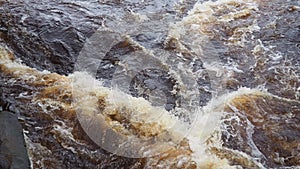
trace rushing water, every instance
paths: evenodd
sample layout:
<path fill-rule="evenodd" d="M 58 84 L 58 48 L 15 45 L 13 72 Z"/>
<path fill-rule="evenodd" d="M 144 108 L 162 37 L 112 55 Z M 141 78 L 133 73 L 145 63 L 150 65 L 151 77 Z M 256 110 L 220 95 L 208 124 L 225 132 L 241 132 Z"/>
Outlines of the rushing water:
<path fill-rule="evenodd" d="M 0 60 L 2 99 L 8 106 L 8 110 L 16 112 L 23 127 L 26 145 L 30 158 L 32 168 L 295 168 L 300 167 L 300 40 L 300 2 L 291 0 L 286 2 L 257 0 L 179 1 L 101 1 L 41 1 L 19 1 L 1 2 L 1 41 Z"/>

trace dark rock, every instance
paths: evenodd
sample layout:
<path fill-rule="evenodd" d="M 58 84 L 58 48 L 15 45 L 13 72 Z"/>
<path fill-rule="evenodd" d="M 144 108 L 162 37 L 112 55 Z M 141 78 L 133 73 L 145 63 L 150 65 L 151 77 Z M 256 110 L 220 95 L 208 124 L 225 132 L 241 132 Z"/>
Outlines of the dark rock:
<path fill-rule="evenodd" d="M 57 0 L 37 2 L 33 0 L 0 1 L 0 37 L 26 65 L 42 70 L 47 70 L 61 74 L 68 74 L 72 72 L 78 55 L 84 43 L 85 39 L 92 35 L 99 27 L 105 26 L 129 35 L 137 40 L 144 46 L 161 48 L 164 40 L 169 30 L 168 23 L 176 21 L 164 18 L 166 13 L 171 17 L 173 6 L 168 2 L 146 1 L 142 3 L 127 1 L 118 1 L 92 2 L 88 7 L 86 2 L 76 3 L 79 1 L 63 2 Z M 300 100 L 295 95 L 295 91 L 282 89 L 288 86 L 299 88 L 299 39 L 299 9 L 290 5 L 299 5 L 299 1 L 266 1 L 258 1 L 259 10 L 253 10 L 250 16 L 244 17 L 238 20 L 224 23 L 218 23 L 212 26 L 215 36 L 211 42 L 214 48 L 209 50 L 203 47 L 205 55 L 210 56 L 210 51 L 218 49 L 217 52 L 222 62 L 238 66 L 243 72 L 235 72 L 234 76 L 227 82 L 229 90 L 235 90 L 240 86 L 246 86 L 252 88 L 263 84 L 272 93 L 282 97 Z M 234 150 L 239 150 L 259 158 L 269 167 L 300 165 L 299 151 L 296 146 L 299 145 L 299 103 L 282 100 L 272 97 L 248 97 L 235 100 L 235 105 L 243 116 L 240 124 L 232 123 L 233 128 L 231 132 L 238 132 L 239 137 L 228 137 L 223 132 L 224 146 Z M 66 148 L 62 147 L 61 142 L 64 138 L 58 134 L 53 133 L 52 126 L 60 120 L 67 121 L 76 126 L 75 118 L 64 118 L 73 114 L 57 110 L 56 121 L 42 110 L 35 107 L 25 106 L 32 101 L 26 98 L 18 98 L 19 94 L 28 91 L 28 96 L 40 90 L 20 82 L 5 84 L 11 77 L 4 78 L 0 76 L 0 86 L 4 93 L 0 100 L 0 106 L 5 110 L 12 108 L 19 111 L 22 116 L 26 117 L 26 123 L 31 141 L 40 144 L 54 153 L 50 155 L 45 151 L 35 151 L 35 162 L 43 159 L 42 163 L 51 168 L 134 168 L 138 162 L 143 160 L 119 157 L 103 150 L 90 142 L 80 127 L 75 128 L 73 133 L 82 142 L 86 141 L 87 145 L 79 145 L 67 139 L 63 140 L 80 153 L 74 153 Z M 97 73 L 98 78 L 111 79 L 118 62 L 124 54 L 136 51 L 125 41 L 113 47 L 104 58 Z M 167 92 L 173 89 L 174 82 L 165 76 L 159 78 L 152 75 L 159 73 L 140 73 L 132 80 L 132 86 L 137 85 L 153 90 L 159 88 Z M 236 29 L 250 26 L 256 22 L 261 29 L 253 34 L 253 39 L 248 39 L 243 47 L 228 44 L 230 38 Z M 269 57 L 274 50 L 269 51 L 258 56 L 253 55 L 252 51 L 258 40 L 262 40 L 264 45 L 268 47 L 276 46 L 276 52 L 285 54 L 276 70 Z M 14 148 L 15 152 L 24 151 L 24 145 L 20 127 L 18 127 L 19 133 L 17 137 L 10 137 L 14 141 L 8 142 L 3 141 L 0 146 L 0 154 L 4 151 L 9 151 L 5 147 Z M 18 125 L 15 115 L 8 113 L 1 113 L 0 126 L 4 131 L 12 130 Z M 126 20 L 126 16 L 130 10 L 147 14 L 151 11 L 157 13 L 149 16 L 149 22 L 132 24 L 130 19 Z M 265 157 L 257 156 L 251 148 L 246 130 L 249 126 L 248 121 L 254 124 L 253 135 L 253 141 L 259 150 Z M 7 168 L 11 166 L 28 162 L 20 161 L 15 158 L 0 155 L 0 168 Z M 212 98 L 211 93 L 203 88 L 198 88 L 201 96 L 199 105 L 203 106 Z M 186 15 L 187 11 L 193 7 L 194 0 L 180 5 L 181 15 Z M 179 42 L 173 38 L 165 44 L 165 48 L 171 51 L 178 48 Z M 176 96 L 169 94 L 168 101 L 165 106 L 169 111 L 175 107 Z M 208 76 L 197 81 L 200 86 L 210 86 L 210 80 Z M 132 90 L 133 95 L 148 97 L 147 90 Z M 203 68 L 202 64 L 199 60 L 194 66 L 195 71 Z M 292 119 L 280 116 L 289 116 L 289 112 L 296 117 Z M 15 121 L 6 120 L 2 123 L 2 119 L 10 119 L 11 115 Z M 269 26 L 274 21 L 276 21 L 275 27 Z M 14 147 L 10 145 L 17 142 L 21 142 Z M 143 168 L 143 162 L 136 168 Z M 263 120 L 265 124 L 260 124 L 258 120 Z M 285 60 L 291 61 L 290 66 Z M 289 70 L 283 68 L 294 67 Z M 233 111 L 228 107 L 229 113 Z M 7 132 L 11 135 L 15 132 Z M 292 77 L 285 79 L 281 77 Z M 294 71 L 296 76 L 292 76 Z M 4 126 L 9 127 L 4 130 Z M 16 142 L 14 138 L 19 138 Z M 258 60 L 253 59 L 257 56 Z"/>
<path fill-rule="evenodd" d="M 100 22 L 102 18 L 95 18 L 93 19 L 85 18 L 83 22 L 86 25 L 81 24 L 81 28 L 77 29 L 72 19 L 73 17 L 82 18 L 83 14 L 79 12 L 75 12 L 71 15 L 64 15 L 63 7 L 67 8 L 74 11 L 75 5 L 64 3 L 54 5 L 40 4 L 40 6 L 28 3 L 4 3 L 0 8 L 1 13 L 0 18 L 2 31 L 2 36 L 10 47 L 14 50 L 15 54 L 23 60 L 27 64 L 32 67 L 42 70 L 48 70 L 62 74 L 67 74 L 73 71 L 74 64 L 76 60 L 76 57 L 82 47 L 86 37 L 93 32 L 93 29 L 97 29 L 98 25 L 96 24 L 87 24 L 94 21 Z M 57 11 L 49 8 L 57 8 Z"/>
<path fill-rule="evenodd" d="M 230 106 L 225 107 L 225 111 L 230 113 L 224 118 L 226 128 L 227 130 L 223 132 L 223 136 L 224 146 L 234 150 L 241 151 L 257 159 L 268 168 L 276 168 L 286 166 L 300 166 L 300 160 L 299 146 L 300 142 L 300 120 L 299 116 L 300 112 L 300 103 L 296 101 L 288 100 L 260 93 L 254 94 L 247 94 L 239 96 L 230 101 Z M 241 162 L 234 161 L 235 165 Z"/>
<path fill-rule="evenodd" d="M 9 169 L 10 167 L 10 163 L 7 158 L 3 155 L 0 154 L 0 168 L 3 169 Z"/>
<path fill-rule="evenodd" d="M 1 112 L 0 113 L 0 127 L 1 131 L 0 136 L 0 168 L 4 168 L 4 169 L 8 168 L 15 169 L 23 169 L 30 168 L 29 165 L 29 159 L 28 157 L 24 139 L 21 125 L 19 124 L 17 116 L 12 113 L 5 111 Z"/>
<path fill-rule="evenodd" d="M 176 81 L 169 76 L 166 72 L 160 70 L 154 69 L 147 69 L 145 70 L 144 70 L 133 78 L 130 85 L 130 91 L 132 96 L 137 97 L 143 97 L 148 100 L 151 94 L 151 92 L 155 92 L 155 90 L 159 90 L 159 91 L 163 92 L 166 97 L 165 105 L 161 105 L 159 106 L 164 106 L 167 111 L 171 110 L 175 108 L 176 102 L 180 102 L 179 96 L 176 96 L 176 94 L 171 93 L 172 90 L 177 88 L 174 87 L 176 83 Z M 163 103 L 165 102 L 163 101 L 159 101 Z M 155 103 L 158 104 L 160 103 Z"/>

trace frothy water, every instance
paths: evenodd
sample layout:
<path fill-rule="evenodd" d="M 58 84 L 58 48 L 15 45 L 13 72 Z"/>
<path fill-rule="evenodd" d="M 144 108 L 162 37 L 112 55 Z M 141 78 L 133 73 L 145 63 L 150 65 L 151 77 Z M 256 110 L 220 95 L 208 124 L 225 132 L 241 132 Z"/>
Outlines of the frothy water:
<path fill-rule="evenodd" d="M 76 72 L 68 76 L 62 76 L 48 72 L 41 72 L 11 60 L 12 55 L 9 55 L 2 49 L 1 61 L 2 71 L 13 76 L 13 77 L 26 83 L 26 84 L 42 88 L 41 92 L 35 94 L 32 99 L 33 101 L 32 106 L 36 106 L 41 107 L 43 111 L 51 116 L 55 114 L 55 110 L 59 110 L 63 109 L 68 113 L 76 112 L 80 123 L 91 139 L 102 147 L 115 153 L 129 157 L 145 157 L 152 156 L 163 153 L 167 153 L 176 147 L 178 143 L 183 141 L 182 138 L 188 136 L 187 132 L 193 132 L 193 138 L 197 137 L 197 142 L 205 147 L 205 141 L 212 133 L 217 126 L 220 115 L 214 115 L 203 112 L 199 109 L 198 116 L 202 116 L 201 117 L 191 131 L 187 131 L 188 127 L 175 116 L 173 116 L 163 108 L 151 106 L 151 103 L 142 98 L 135 98 L 116 89 L 112 90 L 111 88 L 104 87 L 101 82 L 97 80 L 85 72 Z M 55 127 L 55 129 L 65 135 L 65 123 L 64 125 Z M 67 101 L 72 98 L 72 103 Z M 53 98 L 47 98 L 51 94 Z M 138 139 L 133 136 L 138 135 Z M 154 136 L 158 136 L 157 138 L 153 139 Z M 208 121 L 210 125 L 206 125 Z M 116 142 L 114 147 L 113 142 Z"/>
<path fill-rule="evenodd" d="M 50 166 L 60 165 L 51 154 L 55 154 L 55 144 L 43 141 L 44 137 L 54 141 L 64 149 L 75 154 L 81 154 L 94 160 L 103 158 L 94 146 L 99 146 L 106 151 L 122 157 L 144 159 L 142 168 L 244 168 L 299 167 L 299 115 L 300 109 L 299 60 L 296 56 L 284 54 L 269 41 L 264 40 L 260 32 L 276 26 L 276 20 L 264 25 L 259 20 L 265 9 L 265 2 L 254 0 L 217 0 L 219 1 L 197 2 L 185 16 L 177 21 L 172 20 L 162 48 L 150 47 L 128 35 L 133 33 L 132 24 L 116 30 L 109 28 L 100 28 L 86 41 L 78 57 L 74 72 L 66 76 L 46 71 L 40 71 L 25 65 L 2 46 L 0 53 L 0 62 L 1 76 L 5 81 L 5 85 L 18 85 L 25 88 L 14 92 L 19 96 L 10 96 L 19 104 L 13 109 L 30 110 L 33 114 L 19 112 L 20 118 L 26 125 L 24 132 L 32 166 L 45 168 L 51 160 Z M 130 11 L 130 16 L 140 23 L 151 21 L 151 15 Z M 295 10 L 299 13 L 298 7 L 294 5 Z"/>

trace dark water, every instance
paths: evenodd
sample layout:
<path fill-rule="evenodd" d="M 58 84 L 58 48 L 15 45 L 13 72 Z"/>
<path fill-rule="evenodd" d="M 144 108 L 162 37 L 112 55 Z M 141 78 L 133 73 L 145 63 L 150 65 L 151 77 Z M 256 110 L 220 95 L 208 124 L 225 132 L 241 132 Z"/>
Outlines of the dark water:
<path fill-rule="evenodd" d="M 23 126 L 26 143 L 33 168 L 219 168 L 296 168 L 300 166 L 300 40 L 300 1 L 293 0 L 287 2 L 276 0 L 270 1 L 258 0 L 200 2 L 192 1 L 119 1 L 40 1 L 4 1 L 0 2 L 0 30 L 1 46 L 5 46 L 28 67 L 24 68 L 18 61 L 8 61 L 6 53 L 1 48 L 0 77 L 2 93 L 1 101 L 6 109 L 19 114 L 19 120 Z M 82 126 L 77 118 L 74 103 L 80 104 L 86 100 L 86 96 L 98 96 L 100 111 L 110 110 L 107 99 L 102 93 L 107 91 L 100 87 L 95 91 L 85 89 L 80 85 L 76 97 L 70 84 L 72 77 L 92 82 L 82 74 L 73 72 L 87 70 L 94 64 L 84 57 L 100 59 L 100 66 L 93 71 L 95 78 L 102 80 L 105 87 L 118 87 L 121 91 L 136 97 L 143 97 L 155 106 L 159 106 L 172 113 L 177 117 L 196 126 L 184 140 L 167 152 L 154 157 L 133 159 L 115 155 L 99 147 Z M 138 127 L 128 116 L 118 117 L 119 114 L 105 114 L 109 122 L 115 122 L 124 126 L 132 124 L 132 126 L 114 130 L 143 135 L 151 132 L 151 126 L 141 123 Z M 199 108 L 203 108 L 203 118 L 192 121 Z M 114 98 L 122 101 L 122 97 L 113 93 Z M 142 101 L 136 103 L 138 109 L 143 107 Z M 177 107 L 185 110 L 177 113 Z M 58 74 L 50 74 L 43 69 Z M 205 116 L 209 119 L 202 123 Z M 91 41 L 90 46 L 85 43 Z"/>

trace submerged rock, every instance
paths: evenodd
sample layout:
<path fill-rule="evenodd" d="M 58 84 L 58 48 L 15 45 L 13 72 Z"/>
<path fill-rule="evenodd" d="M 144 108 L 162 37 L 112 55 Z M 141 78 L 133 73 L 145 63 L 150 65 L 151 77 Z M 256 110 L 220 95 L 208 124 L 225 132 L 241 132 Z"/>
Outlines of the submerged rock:
<path fill-rule="evenodd" d="M 137 159 L 118 156 L 104 150 L 92 141 L 82 128 L 76 116 L 76 112 L 72 110 L 71 103 L 72 98 L 69 92 L 73 89 L 69 86 L 67 89 L 60 85 L 66 80 L 68 86 L 70 84 L 66 76 L 62 76 L 55 73 L 43 73 L 31 68 L 17 64 L 9 72 L 3 61 L 6 62 L 4 58 L 14 58 L 11 53 L 6 52 L 2 49 L 0 53 L 1 62 L 0 67 L 0 84 L 3 91 L 3 96 L 6 102 L 11 104 L 8 109 L 17 113 L 26 135 L 25 139 L 28 153 L 30 157 L 31 163 L 33 168 L 120 168 L 124 166 L 127 168 L 141 168 L 144 164 L 144 159 Z M 30 74 L 35 76 L 39 79 L 25 78 Z M 34 99 L 38 99 L 41 97 L 40 101 Z M 13 71 L 18 69 L 21 71 Z M 59 86 L 53 84 L 60 84 Z M 5 165 L 4 160 L 3 165 Z"/>
<path fill-rule="evenodd" d="M 223 150 L 223 154 L 221 156 L 231 159 L 233 164 L 240 164 L 247 161 L 243 153 L 249 155 L 248 158 L 252 158 L 269 168 L 300 166 L 300 151 L 299 147 L 300 143 L 300 102 L 277 97 L 263 93 L 256 93 L 251 94 L 247 94 L 239 96 L 230 100 L 224 110 L 228 113 L 224 118 L 224 128 L 222 134 L 223 146 L 230 149 Z"/>
<path fill-rule="evenodd" d="M 86 40 L 99 28 L 108 28 L 134 40 L 140 45 L 138 50 L 149 49 L 148 53 L 153 52 L 154 59 L 171 53 L 171 59 L 166 60 L 176 68 L 182 60 L 194 67 L 193 73 L 210 67 L 213 73 L 204 73 L 202 78 L 197 79 L 198 89 L 201 96 L 199 107 L 204 106 L 211 100 L 214 86 L 210 83 L 217 78 L 222 80 L 214 82 L 225 91 L 232 92 L 242 86 L 253 88 L 259 86 L 280 97 L 262 93 L 248 94 L 231 98 L 225 108 L 227 114 L 223 119 L 222 146 L 211 150 L 219 157 L 230 161 L 232 165 L 237 165 L 247 168 L 274 168 L 299 166 L 299 142 L 300 138 L 299 103 L 300 94 L 299 69 L 299 2 L 294 0 L 288 1 L 243 0 L 239 1 L 217 1 L 205 3 L 198 2 L 187 16 L 187 9 L 194 5 L 194 1 L 149 1 L 137 2 L 133 0 L 123 1 L 45 1 L 22 0 L 18 1 L 0 1 L 0 41 L 4 43 L 29 67 L 19 64 L 9 64 L 7 69 L 0 65 L 0 87 L 2 91 L 0 102 L 2 109 L 14 111 L 18 115 L 26 132 L 26 141 L 29 154 L 34 168 L 162 168 L 168 166 L 172 168 L 197 167 L 191 156 L 193 152 L 188 144 L 184 142 L 161 156 L 147 159 L 143 158 L 138 159 L 122 157 L 106 151 L 93 142 L 85 132 L 77 118 L 73 106 L 74 101 L 67 75 L 73 72 L 79 54 Z M 165 108 L 172 111 L 175 106 L 180 104 L 180 99 L 174 94 L 177 84 L 164 70 L 147 69 L 138 73 L 132 80 L 130 91 L 133 96 L 142 96 L 151 101 L 151 90 L 159 89 L 168 95 Z M 110 81 L 120 60 L 126 55 L 131 57 L 137 49 L 125 40 L 108 49 L 97 73 L 97 78 Z M 118 116 L 125 109 L 119 109 L 107 118 L 118 129 L 133 132 L 143 124 L 139 123 L 134 126 L 125 126 L 131 119 Z M 0 168 L 8 168 L 14 161 L 0 154 Z M 95 93 L 86 92 L 79 100 L 85 100 L 87 95 L 93 97 Z M 206 167 L 210 168 L 223 166 L 208 163 Z M 100 110 L 105 108 L 105 102 L 98 102 Z M 177 28 L 168 25 L 180 21 Z M 151 124 L 142 129 L 143 134 L 153 124 Z M 159 103 L 165 98 L 157 98 Z M 47 70 L 58 74 L 46 72 L 42 70 Z M 179 12 L 174 9 L 179 7 Z"/>
<path fill-rule="evenodd" d="M 127 113 L 131 113 L 130 105 L 140 109 L 139 104 L 126 104 L 122 106 L 123 100 L 110 104 L 107 96 L 110 91 L 100 86 L 94 90 L 80 82 L 88 81 L 88 74 L 78 73 L 70 77 L 77 77 L 78 82 L 71 88 L 72 78 L 48 72 L 41 72 L 13 61 L 10 55 L 2 51 L 0 68 L 2 79 L 6 81 L 1 87 L 19 96 L 16 97 L 5 92 L 3 93 L 7 100 L 12 100 L 17 103 L 15 109 L 19 110 L 21 116 L 24 121 L 27 138 L 28 150 L 34 167 L 41 168 L 45 166 L 52 168 L 59 166 L 63 168 L 67 167 L 80 168 L 91 167 L 104 168 L 128 166 L 128 168 L 163 168 L 170 165 L 175 168 L 186 167 L 195 168 L 199 165 L 195 162 L 202 156 L 194 156 L 195 149 L 190 148 L 190 143 L 187 139 L 158 156 L 146 158 L 132 159 L 111 154 L 101 148 L 85 133 L 76 116 L 76 107 L 82 109 L 84 113 L 88 113 L 96 106 L 105 117 L 105 121 L 111 122 L 112 128 L 121 133 L 136 134 L 142 135 L 152 131 L 147 129 L 150 128 L 161 133 L 161 129 L 145 125 L 131 126 L 123 128 L 131 119 L 123 120 Z M 286 167 L 299 165 L 299 118 L 300 106 L 299 102 L 278 97 L 255 90 L 249 90 L 247 94 L 238 94 L 228 98 L 224 103 L 213 105 L 221 112 L 227 112 L 223 119 L 222 140 L 224 144 L 220 147 L 214 147 L 206 152 L 215 154 L 224 160 L 207 161 L 203 167 L 212 168 L 227 164 L 226 159 L 233 165 L 252 168 L 273 167 Z M 20 85 L 28 88 L 18 89 Z M 25 105 L 31 104 L 30 109 Z M 17 88 L 10 88 L 14 84 Z M 93 102 L 96 98 L 95 104 L 88 104 Z M 32 110 L 27 114 L 25 110 Z M 133 99 L 127 96 L 127 100 Z M 2 165 L 6 165 L 4 159 Z M 133 126 L 135 130 L 131 130 Z M 135 133 L 140 131 L 143 133 Z"/>

